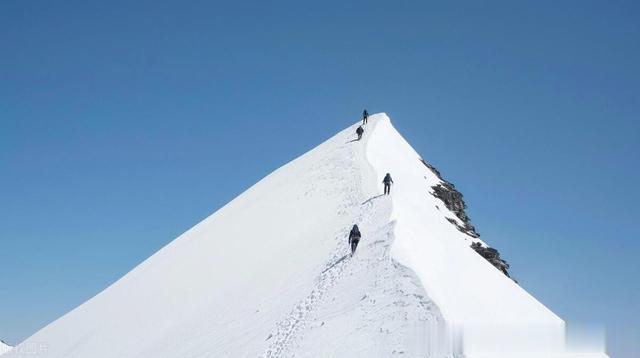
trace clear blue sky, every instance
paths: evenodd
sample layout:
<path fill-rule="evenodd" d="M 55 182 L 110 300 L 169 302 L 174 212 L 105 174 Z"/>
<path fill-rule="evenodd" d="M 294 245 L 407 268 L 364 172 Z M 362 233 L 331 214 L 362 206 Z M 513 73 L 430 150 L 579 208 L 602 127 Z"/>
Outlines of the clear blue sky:
<path fill-rule="evenodd" d="M 513 274 L 527 290 L 569 322 L 605 324 L 612 358 L 632 358 L 640 352 L 639 236 L 638 231 L 640 124 L 640 2 L 632 1 L 427 2 L 385 1 L 262 2 L 168 1 L 39 1 L 3 0 L 0 7 L 0 337 L 14 344 L 94 295 L 191 226 L 225 204 L 262 177 L 358 119 L 362 108 L 390 114 L 399 130 L 427 160 L 431 162 L 466 195 L 471 218 L 486 241 L 498 248 L 511 264 Z"/>

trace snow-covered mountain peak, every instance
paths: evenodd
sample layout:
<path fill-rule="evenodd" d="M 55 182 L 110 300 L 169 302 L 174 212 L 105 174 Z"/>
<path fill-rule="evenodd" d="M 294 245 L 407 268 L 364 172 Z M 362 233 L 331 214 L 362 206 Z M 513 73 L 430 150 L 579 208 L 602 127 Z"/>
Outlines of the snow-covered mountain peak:
<path fill-rule="evenodd" d="M 396 130 L 385 114 L 371 115 L 361 140 L 356 140 L 357 122 L 300 157 L 279 168 L 206 219 L 177 238 L 104 291 L 36 333 L 25 342 L 54 342 L 35 357 L 303 357 L 503 357 L 569 357 L 564 346 L 564 322 L 469 246 L 474 243 L 484 244 L 455 205 L 447 205 L 434 187 L 445 183 L 437 172 L 422 163 L 421 158 Z M 363 235 L 353 256 L 349 255 L 348 232 L 355 223 Z M 383 195 L 382 179 L 389 172 L 394 180 L 390 195 Z M 22 357 L 19 348 L 6 357 Z"/>

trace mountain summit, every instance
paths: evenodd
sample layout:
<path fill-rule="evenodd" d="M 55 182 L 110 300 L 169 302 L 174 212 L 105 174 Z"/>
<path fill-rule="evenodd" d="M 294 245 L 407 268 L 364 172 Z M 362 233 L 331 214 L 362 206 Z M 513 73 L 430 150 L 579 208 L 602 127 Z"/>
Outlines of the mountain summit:
<path fill-rule="evenodd" d="M 182 357 L 498 357 L 606 357 L 602 354 L 570 354 L 565 349 L 565 323 L 508 277 L 508 266 L 497 252 L 481 241 L 465 213 L 461 195 L 402 138 L 385 114 L 370 115 L 361 140 L 356 140 L 357 123 L 270 174 L 219 210 L 189 230 L 99 294 L 22 342 L 49 342 L 45 351 L 21 355 L 19 346 L 5 357 L 79 358 Z M 357 223 L 362 235 L 353 257 L 348 244 L 349 230 Z M 382 180 L 388 172 L 393 179 L 390 195 L 383 195 Z"/>

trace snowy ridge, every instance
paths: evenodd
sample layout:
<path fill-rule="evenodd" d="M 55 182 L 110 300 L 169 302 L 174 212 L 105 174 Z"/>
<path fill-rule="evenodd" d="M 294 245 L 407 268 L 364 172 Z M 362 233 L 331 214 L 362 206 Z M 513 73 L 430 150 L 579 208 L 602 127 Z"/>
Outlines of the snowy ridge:
<path fill-rule="evenodd" d="M 419 156 L 397 132 L 385 114 L 371 116 L 362 140 L 355 142 L 355 124 L 272 173 L 149 258 L 107 289 L 30 337 L 5 357 L 80 358 L 145 357 L 395 357 L 470 358 L 569 357 L 564 351 L 564 322 L 468 247 L 474 239 L 458 231 L 446 218 L 457 219 L 428 190 L 440 180 L 419 161 Z M 355 255 L 351 258 L 346 238 L 353 223 L 357 223 L 363 235 Z M 382 176 L 390 171 L 395 181 L 391 196 L 380 196 Z M 36 342 L 47 348 L 35 353 L 20 349 Z"/>
<path fill-rule="evenodd" d="M 416 277 L 392 259 L 389 253 L 393 238 L 393 223 L 389 222 L 392 201 L 378 194 L 374 180 L 375 172 L 368 163 L 361 160 L 364 156 L 368 134 L 364 135 L 362 143 L 346 142 L 352 146 L 347 156 L 351 162 L 350 169 L 352 178 L 357 179 L 349 182 L 348 190 L 354 222 L 360 226 L 364 237 L 354 257 L 350 257 L 346 239 L 350 226 L 345 227 L 334 239 L 334 249 L 316 279 L 311 293 L 297 305 L 285 319 L 278 323 L 276 332 L 268 338 L 271 343 L 262 357 L 316 357 L 325 356 L 364 357 L 397 355 L 407 357 L 451 357 L 451 347 L 434 344 L 440 340 L 422 340 L 424 334 L 429 333 L 435 336 L 443 330 L 444 322 L 437 308 L 427 297 Z"/>
<path fill-rule="evenodd" d="M 390 219 L 397 221 L 395 229 L 396 242 L 392 249 L 392 257 L 415 272 L 431 298 L 439 308 L 448 324 L 455 328 L 456 336 L 462 337 L 464 354 L 473 357 L 514 357 L 518 356 L 557 357 L 566 355 L 564 322 L 552 312 L 468 247 L 475 241 L 481 241 L 457 230 L 446 218 L 458 221 L 455 215 L 446 209 L 439 200 L 430 194 L 428 189 L 442 181 L 419 161 L 420 156 L 393 127 L 388 117 L 382 113 L 376 117 L 376 129 L 369 141 L 367 158 L 377 171 L 379 182 L 387 171 L 393 173 L 396 184 L 392 193 L 393 201 L 393 212 Z"/>

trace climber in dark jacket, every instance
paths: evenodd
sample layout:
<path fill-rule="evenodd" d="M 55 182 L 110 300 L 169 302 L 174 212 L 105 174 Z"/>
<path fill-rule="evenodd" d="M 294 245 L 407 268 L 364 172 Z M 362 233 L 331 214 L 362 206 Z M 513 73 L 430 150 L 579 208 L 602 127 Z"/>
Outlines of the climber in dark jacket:
<path fill-rule="evenodd" d="M 369 115 L 366 109 L 364 109 L 363 114 L 363 125 L 367 124 Z"/>
<path fill-rule="evenodd" d="M 364 132 L 364 128 L 363 130 L 362 126 L 359 126 L 356 131 L 356 133 L 358 137 L 358 142 L 361 139 Z"/>
<path fill-rule="evenodd" d="M 358 224 L 354 225 L 349 234 L 349 244 L 351 248 L 351 257 L 354 254 L 358 244 L 361 237 L 361 234 L 357 225 Z"/>
<path fill-rule="evenodd" d="M 384 194 L 386 195 L 390 194 L 390 191 L 391 185 L 393 182 L 393 181 L 389 173 L 387 173 L 384 178 L 383 180 L 384 188 Z"/>

